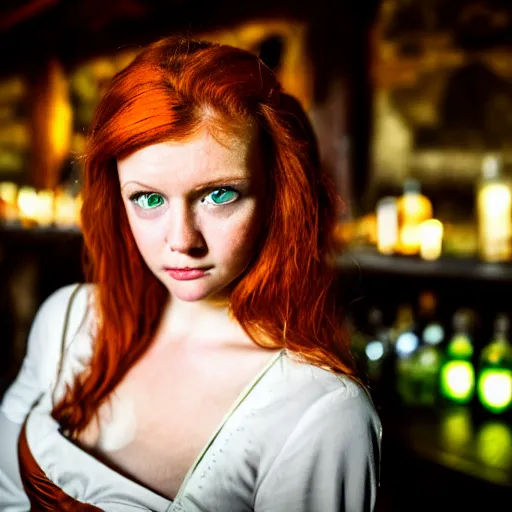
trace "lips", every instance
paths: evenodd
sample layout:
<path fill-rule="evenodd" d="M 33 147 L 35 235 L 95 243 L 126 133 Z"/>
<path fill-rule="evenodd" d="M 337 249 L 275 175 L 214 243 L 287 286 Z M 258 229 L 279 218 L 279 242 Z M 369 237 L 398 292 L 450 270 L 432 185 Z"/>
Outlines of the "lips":
<path fill-rule="evenodd" d="M 203 269 L 209 267 L 205 267 L 202 269 L 197 267 L 187 270 L 180 270 L 166 269 L 166 273 L 170 275 L 174 279 L 178 281 L 188 281 L 198 279 L 207 276 L 208 272 Z"/>
<path fill-rule="evenodd" d="M 165 270 L 182 271 L 201 270 L 208 270 L 212 268 L 211 266 L 209 267 L 205 267 L 207 266 L 203 267 L 185 267 L 181 268 L 173 267 L 165 267 Z"/>

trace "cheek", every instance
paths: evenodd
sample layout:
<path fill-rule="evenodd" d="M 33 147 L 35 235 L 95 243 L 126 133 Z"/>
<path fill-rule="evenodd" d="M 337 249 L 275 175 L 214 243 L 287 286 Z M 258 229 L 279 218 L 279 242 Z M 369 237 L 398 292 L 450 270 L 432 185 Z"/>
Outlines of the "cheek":
<path fill-rule="evenodd" d="M 254 211 L 250 213 L 242 216 L 221 231 L 220 236 L 216 237 L 215 243 L 219 251 L 223 253 L 226 257 L 230 257 L 234 261 L 239 261 L 244 260 L 252 254 L 253 247 L 257 237 L 259 228 L 259 221 Z"/>
<path fill-rule="evenodd" d="M 157 225 L 146 220 L 140 219 L 137 215 L 129 211 L 127 212 L 130 228 L 136 244 L 141 254 L 147 263 L 151 256 L 157 253 L 155 249 L 157 248 L 160 237 Z"/>

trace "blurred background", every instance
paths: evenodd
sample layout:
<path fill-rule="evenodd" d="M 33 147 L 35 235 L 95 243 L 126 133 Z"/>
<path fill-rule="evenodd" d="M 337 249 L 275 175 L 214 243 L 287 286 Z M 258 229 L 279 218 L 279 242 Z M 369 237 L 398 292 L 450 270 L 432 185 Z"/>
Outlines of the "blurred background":
<path fill-rule="evenodd" d="M 79 222 L 82 153 L 93 111 L 113 75 L 129 63 L 144 44 L 177 32 L 242 47 L 259 55 L 279 76 L 285 89 L 299 99 L 310 116 L 318 136 L 324 166 L 333 177 L 345 204 L 334 233 L 340 249 L 335 261 L 340 312 L 351 330 L 354 354 L 383 420 L 384 434 L 378 511 L 476 509 L 477 501 L 490 510 L 510 510 L 512 503 L 512 350 L 509 343 L 512 279 L 512 6 L 510 0 L 319 0 L 313 1 L 261 0 L 257 2 L 185 0 L 3 0 L 0 6 L 0 292 L 0 395 L 15 377 L 25 353 L 28 331 L 39 304 L 57 288 L 84 279 L 81 268 L 82 241 Z"/>

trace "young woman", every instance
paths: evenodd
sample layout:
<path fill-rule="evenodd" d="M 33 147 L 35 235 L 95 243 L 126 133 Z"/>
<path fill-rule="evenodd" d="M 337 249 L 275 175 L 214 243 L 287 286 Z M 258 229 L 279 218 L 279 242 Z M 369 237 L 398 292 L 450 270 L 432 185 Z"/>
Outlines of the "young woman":
<path fill-rule="evenodd" d="M 91 284 L 65 286 L 45 300 L 34 320 L 22 369 L 5 396 L 0 409 L 0 507 L 2 511 L 41 510 L 135 510 L 205 512 L 356 512 L 373 510 L 378 483 L 381 425 L 371 401 L 355 376 L 348 341 L 334 306 L 332 255 L 337 196 L 331 181 L 320 169 L 316 142 L 306 115 L 296 100 L 281 91 L 275 76 L 255 55 L 231 47 L 171 37 L 150 45 L 116 77 L 96 110 L 85 157 L 82 221 Z"/>

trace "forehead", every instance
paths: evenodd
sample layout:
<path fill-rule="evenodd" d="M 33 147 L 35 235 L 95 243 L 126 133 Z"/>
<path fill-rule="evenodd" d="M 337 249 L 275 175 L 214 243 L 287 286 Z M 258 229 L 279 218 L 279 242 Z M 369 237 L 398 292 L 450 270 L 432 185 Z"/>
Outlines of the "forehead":
<path fill-rule="evenodd" d="M 161 179 L 178 184 L 186 181 L 194 183 L 205 178 L 209 179 L 231 174 L 238 176 L 243 175 L 249 177 L 260 170 L 258 163 L 260 158 L 257 131 L 254 127 L 249 127 L 246 132 L 236 136 L 213 134 L 208 130 L 204 129 L 192 138 L 183 142 L 164 142 L 151 145 L 141 149 L 124 158 L 118 160 L 118 173 L 122 184 L 134 179 Z"/>

